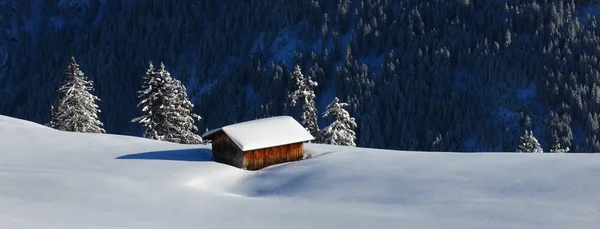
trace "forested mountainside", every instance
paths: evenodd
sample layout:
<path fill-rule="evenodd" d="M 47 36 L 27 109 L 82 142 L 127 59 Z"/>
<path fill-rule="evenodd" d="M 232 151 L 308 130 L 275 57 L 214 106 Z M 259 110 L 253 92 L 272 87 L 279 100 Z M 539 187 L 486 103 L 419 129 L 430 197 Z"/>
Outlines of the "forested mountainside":
<path fill-rule="evenodd" d="M 299 107 L 289 107 L 287 96 L 291 88 L 290 72 L 295 64 L 300 64 L 304 74 L 317 80 L 317 104 L 320 114 L 335 95 L 350 104 L 349 111 L 357 120 L 357 146 L 413 150 L 474 151 L 515 151 L 519 140 L 526 129 L 531 129 L 546 149 L 557 142 L 575 152 L 600 152 L 599 130 L 600 96 L 600 20 L 595 17 L 600 11 L 597 0 L 549 1 L 491 0 L 481 1 L 459 0 L 308 0 L 297 1 L 269 0 L 170 1 L 146 0 L 100 1 L 88 0 L 32 1 L 0 0 L 0 113 L 41 123 L 49 122 L 50 111 L 71 55 L 76 57 L 81 69 L 95 84 L 95 94 L 100 98 L 101 118 L 108 133 L 141 135 L 142 129 L 129 121 L 139 115 L 137 93 L 149 62 L 163 62 L 172 75 L 185 83 L 197 113 L 203 116 L 198 128 L 205 130 L 240 121 L 283 114 L 300 115 Z M 331 120 L 321 119 L 321 124 L 325 125 Z"/>

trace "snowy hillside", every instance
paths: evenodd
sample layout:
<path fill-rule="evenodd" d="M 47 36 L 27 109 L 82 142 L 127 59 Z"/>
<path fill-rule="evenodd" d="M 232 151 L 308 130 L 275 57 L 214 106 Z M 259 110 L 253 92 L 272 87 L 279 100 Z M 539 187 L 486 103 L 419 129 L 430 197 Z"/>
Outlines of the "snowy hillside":
<path fill-rule="evenodd" d="M 308 144 L 306 148 L 314 157 L 307 160 L 272 167 L 255 172 L 242 170 L 209 161 L 211 148 L 179 145 L 123 136 L 58 132 L 33 123 L 0 116 L 0 223 L 4 228 L 308 228 L 598 228 L 600 224 L 600 157 L 593 154 L 497 154 L 421 153 L 338 147 Z"/>

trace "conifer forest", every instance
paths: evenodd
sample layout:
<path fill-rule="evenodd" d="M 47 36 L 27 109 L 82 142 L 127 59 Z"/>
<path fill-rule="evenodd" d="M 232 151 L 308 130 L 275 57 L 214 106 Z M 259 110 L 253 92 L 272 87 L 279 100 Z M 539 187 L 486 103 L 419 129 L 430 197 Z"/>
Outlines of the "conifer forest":
<path fill-rule="evenodd" d="M 88 102 L 82 105 L 97 118 L 86 128 L 94 132 L 172 139 L 177 142 L 200 142 L 199 137 L 204 131 L 247 120 L 282 115 L 294 116 L 324 142 L 340 142 L 336 136 L 345 136 L 353 140 L 344 144 L 362 147 L 425 151 L 600 152 L 600 0 L 531 1 L 509 0 L 234 0 L 171 1 L 167 0 L 30 0 L 0 0 L 0 114 L 67 128 L 55 120 L 59 117 L 74 117 L 61 111 L 57 102 L 76 103 L 64 96 L 65 69 L 74 67 L 74 57 L 79 70 L 69 73 L 73 84 L 80 85 Z M 173 84 L 163 93 L 182 98 L 170 112 L 180 111 L 187 114 L 178 121 L 186 125 L 177 136 L 156 135 L 162 130 L 153 127 L 143 108 L 149 100 L 140 100 L 150 89 L 148 76 L 153 74 Z"/>

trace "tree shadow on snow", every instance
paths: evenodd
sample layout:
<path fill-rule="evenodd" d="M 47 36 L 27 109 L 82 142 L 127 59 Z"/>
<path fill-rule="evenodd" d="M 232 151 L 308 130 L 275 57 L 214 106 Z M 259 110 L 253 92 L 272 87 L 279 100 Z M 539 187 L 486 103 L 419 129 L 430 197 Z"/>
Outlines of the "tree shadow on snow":
<path fill-rule="evenodd" d="M 201 148 L 199 149 L 191 149 L 173 150 L 157 151 L 141 153 L 124 155 L 114 159 L 127 159 L 150 160 L 160 160 L 183 161 L 211 161 L 212 154 L 212 150 L 208 149 Z"/>

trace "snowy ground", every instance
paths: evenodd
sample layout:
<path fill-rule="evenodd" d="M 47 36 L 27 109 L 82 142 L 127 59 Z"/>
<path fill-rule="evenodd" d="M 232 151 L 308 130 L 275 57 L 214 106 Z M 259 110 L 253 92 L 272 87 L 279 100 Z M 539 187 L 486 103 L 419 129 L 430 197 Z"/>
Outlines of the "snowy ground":
<path fill-rule="evenodd" d="M 163 143 L 132 137 L 58 132 L 36 124 L 0 116 L 0 228 L 144 228 L 404 228 L 499 228 L 600 228 L 600 154 L 499 154 L 419 153 L 325 146 L 308 144 L 306 149 L 316 156 L 311 159 L 272 167 L 255 172 L 210 162 L 210 148 Z"/>

